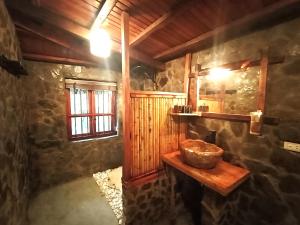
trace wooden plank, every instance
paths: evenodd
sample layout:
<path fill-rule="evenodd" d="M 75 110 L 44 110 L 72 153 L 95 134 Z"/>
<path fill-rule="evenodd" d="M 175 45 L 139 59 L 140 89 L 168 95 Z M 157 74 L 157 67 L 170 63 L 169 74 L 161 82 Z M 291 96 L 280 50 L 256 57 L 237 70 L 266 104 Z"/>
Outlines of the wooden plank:
<path fill-rule="evenodd" d="M 230 69 L 231 71 L 236 70 L 245 69 L 251 67 L 260 66 L 261 64 L 261 59 L 257 60 L 243 59 L 245 60 L 240 60 L 236 62 L 232 62 L 220 65 L 216 65 L 215 67 L 219 67 L 227 69 Z M 275 57 L 270 57 L 268 61 L 268 64 L 271 65 L 280 63 L 284 62 L 285 58 L 284 56 L 277 56 Z M 191 78 L 198 76 L 205 76 L 209 74 L 209 71 L 213 68 L 202 68 L 204 69 L 200 69 L 196 74 L 191 74 L 190 77 Z"/>
<path fill-rule="evenodd" d="M 155 126 L 154 129 L 155 133 L 154 134 L 154 144 L 155 142 L 154 149 L 154 168 L 158 168 L 159 162 L 159 135 L 160 137 L 159 130 L 159 99 L 155 98 L 154 101 L 154 110 L 155 114 L 154 125 Z"/>
<path fill-rule="evenodd" d="M 165 174 L 165 171 L 161 169 L 162 170 L 157 171 L 157 170 L 149 172 L 149 173 L 141 175 L 142 176 L 135 177 L 127 181 L 122 181 L 122 183 L 124 186 L 126 188 L 140 186 L 146 183 L 149 183 L 149 181 L 156 180 L 161 176 Z"/>
<path fill-rule="evenodd" d="M 191 117 L 196 116 L 201 116 L 201 113 L 170 113 L 170 115 L 175 116 L 193 116 Z"/>
<path fill-rule="evenodd" d="M 124 151 L 123 172 L 123 180 L 129 180 L 131 173 L 131 168 L 132 164 L 131 159 L 132 159 L 131 150 L 131 143 L 130 138 L 131 140 L 130 127 L 131 123 L 130 112 L 130 65 L 129 54 L 130 56 L 129 49 L 129 16 L 127 12 L 123 12 L 121 18 L 121 28 L 122 50 L 122 92 L 123 96 L 122 105 L 122 109 L 123 117 L 122 115 L 123 125 L 123 147 Z"/>
<path fill-rule="evenodd" d="M 268 50 L 263 50 L 261 54 L 260 67 L 259 85 L 258 89 L 257 98 L 257 110 L 261 110 L 264 114 L 265 108 L 266 91 L 267 85 L 268 69 L 269 61 L 268 54 Z"/>
<path fill-rule="evenodd" d="M 250 174 L 249 170 L 239 167 L 235 166 L 222 160 L 219 162 L 215 168 L 207 170 L 205 169 L 199 169 L 188 165 L 182 162 L 179 151 L 169 153 L 162 156 L 162 160 L 169 165 L 179 170 L 189 176 L 193 178 L 207 187 L 219 193 L 224 196 L 226 196 L 234 190 L 248 178 Z"/>
<path fill-rule="evenodd" d="M 198 77 L 194 77 L 196 78 L 189 78 L 189 87 L 188 100 L 188 104 L 192 106 L 192 110 L 195 112 L 199 110 L 197 110 L 198 94 L 198 89 L 199 81 Z"/>
<path fill-rule="evenodd" d="M 223 113 L 205 112 L 199 112 L 195 113 L 170 113 L 170 115 L 174 116 L 183 117 L 187 117 L 196 116 L 206 118 L 219 119 L 224 120 L 228 120 L 245 122 L 249 122 L 250 120 L 250 116 L 246 115 L 238 114 L 227 114 Z"/>
<path fill-rule="evenodd" d="M 75 22 L 58 15 L 52 13 L 42 8 L 33 6 L 34 5 L 27 4 L 23 1 L 15 0 L 11 0 L 13 1 L 8 1 L 6 2 L 9 9 L 13 9 L 26 15 L 48 23 L 61 28 L 75 35 L 84 39 L 88 39 L 89 37 L 89 30 Z"/>
<path fill-rule="evenodd" d="M 92 11 L 89 10 L 84 7 L 80 6 L 77 2 L 77 4 L 72 3 L 70 0 L 68 1 L 55 1 L 41 0 L 42 3 L 40 8 L 44 9 L 62 17 L 67 18 L 72 21 L 74 21 L 84 27 L 88 26 L 92 23 L 93 17 L 96 13 L 96 10 Z"/>
<path fill-rule="evenodd" d="M 135 103 L 134 99 L 130 99 L 130 115 L 132 115 L 131 120 L 130 128 L 131 136 L 131 143 L 130 150 L 132 153 L 132 164 L 131 177 L 134 176 L 136 170 L 135 166 L 137 165 L 136 161 L 135 152 Z"/>
<path fill-rule="evenodd" d="M 58 63 L 70 65 L 77 65 L 86 66 L 99 67 L 99 63 L 88 61 L 78 59 L 66 58 L 55 56 L 43 55 L 39 54 L 22 52 L 22 55 L 23 59 L 28 60 L 36 61 L 41 62 Z"/>
<path fill-rule="evenodd" d="M 105 20 L 110 13 L 113 8 L 115 5 L 117 1 L 118 0 L 106 0 L 96 17 L 91 27 L 91 30 L 101 26 L 101 25 Z"/>
<path fill-rule="evenodd" d="M 140 103 L 140 138 L 139 136 L 140 142 L 139 150 L 140 160 L 140 165 L 139 175 L 144 173 L 145 167 L 144 168 L 144 163 L 143 158 L 144 160 L 145 145 L 144 134 L 145 136 L 144 127 L 144 120 L 145 122 L 144 115 L 145 117 L 144 108 L 144 98 L 140 98 L 142 99 L 139 99 Z"/>
<path fill-rule="evenodd" d="M 191 0 L 187 0 L 189 1 L 183 1 L 171 8 L 171 10 L 163 15 L 157 19 L 145 29 L 137 36 L 131 41 L 130 46 L 133 47 L 138 45 L 152 34 L 174 20 L 178 17 L 183 13 L 192 7 L 195 3 L 195 1 Z"/>
<path fill-rule="evenodd" d="M 44 26 L 43 24 L 41 25 L 38 24 L 33 22 L 34 21 L 27 20 L 23 17 L 19 15 L 20 16 L 13 16 L 14 22 L 17 27 L 29 32 L 54 43 L 69 49 L 83 56 L 87 59 L 89 59 L 94 62 L 98 63 L 103 60 L 101 58 L 91 55 L 87 46 L 82 44 L 81 40 L 77 40 L 73 37 L 60 30 L 56 29 L 50 25 Z"/>
<path fill-rule="evenodd" d="M 218 36 L 225 33 L 233 33 L 238 31 L 240 32 L 246 30 L 251 26 L 256 23 L 260 23 L 274 17 L 284 11 L 295 8 L 295 7 L 299 6 L 299 0 L 283 0 L 266 7 L 263 9 L 255 13 L 247 15 L 228 24 L 219 27 L 211 31 L 205 33 L 184 43 L 171 48 L 158 54 L 153 57 L 156 59 L 163 60 L 167 60 L 178 57 L 186 52 L 194 51 L 202 44 L 212 40 Z"/>
<path fill-rule="evenodd" d="M 191 65 L 192 55 L 191 53 L 187 53 L 185 56 L 185 66 L 184 83 L 184 91 L 188 96 L 189 90 L 189 76 L 191 73 Z"/>
<path fill-rule="evenodd" d="M 139 138 L 138 140 L 139 134 L 139 108 L 138 99 L 134 98 L 131 98 L 131 101 L 134 102 L 134 113 L 132 114 L 134 122 L 133 127 L 134 125 L 134 132 L 132 135 L 133 138 L 132 139 L 133 144 L 132 153 L 135 160 L 135 161 L 132 166 L 133 168 L 133 176 L 135 176 L 138 174 L 139 168 L 139 158 L 138 154 Z"/>
<path fill-rule="evenodd" d="M 161 28 L 166 20 L 170 17 L 170 13 L 166 13 L 154 22 L 140 33 L 130 42 L 130 46 L 133 47 L 137 46 L 139 44 L 146 39 L 153 33 L 157 30 Z"/>
<path fill-rule="evenodd" d="M 167 92 L 151 91 L 131 91 L 130 96 L 131 94 L 131 97 L 145 96 L 154 97 L 164 97 L 168 96 L 175 97 L 185 97 L 188 95 L 185 93 L 171 92 Z"/>
<path fill-rule="evenodd" d="M 149 159 L 149 166 L 151 170 L 155 169 L 154 162 L 154 157 L 155 153 L 154 142 L 155 137 L 154 136 L 154 123 L 155 125 L 154 116 L 155 114 L 153 105 L 155 100 L 154 98 L 148 98 L 149 118 L 148 116 L 149 124 Z"/>
<path fill-rule="evenodd" d="M 230 114 L 220 113 L 206 112 L 202 112 L 201 115 L 201 117 L 206 118 L 220 119 L 225 120 L 238 121 L 245 122 L 249 122 L 250 120 L 250 116 L 246 115 L 238 114 Z"/>
<path fill-rule="evenodd" d="M 149 114 L 148 109 L 148 98 L 144 98 L 144 103 L 143 107 L 145 110 L 145 114 L 144 121 L 145 125 L 144 130 L 145 134 L 144 135 L 145 144 L 144 151 L 144 161 L 145 169 L 144 173 L 147 173 L 148 171 L 148 166 L 149 160 L 148 162 L 149 150 L 149 131 L 148 118 Z"/>
<path fill-rule="evenodd" d="M 152 171 L 156 171 L 162 168 L 160 153 L 172 150 L 177 150 L 180 136 L 178 119 L 172 119 L 168 114 L 171 107 L 175 104 L 185 104 L 186 98 L 186 94 L 180 93 L 179 96 L 175 96 L 171 97 L 163 95 L 157 95 L 153 92 L 154 97 L 150 95 L 135 96 L 131 96 L 131 102 L 133 110 L 132 117 L 133 123 L 131 124 L 133 132 L 131 141 L 132 157 L 132 171 L 130 179 L 144 175 Z"/>
<path fill-rule="evenodd" d="M 52 13 L 44 9 L 35 7 L 33 5 L 27 4 L 22 1 L 16 0 L 7 1 L 8 8 L 14 10 L 25 15 L 47 23 L 52 25 L 56 27 L 56 29 L 61 29 L 84 40 L 89 40 L 89 35 L 90 31 L 86 28 L 73 21 L 61 16 Z M 163 70 L 166 66 L 162 63 L 145 54 L 136 50 L 132 50 L 130 56 L 133 59 L 144 63 L 150 66 L 159 70 Z M 113 41 L 112 46 L 112 51 L 119 53 L 121 53 L 121 45 L 119 42 Z"/>

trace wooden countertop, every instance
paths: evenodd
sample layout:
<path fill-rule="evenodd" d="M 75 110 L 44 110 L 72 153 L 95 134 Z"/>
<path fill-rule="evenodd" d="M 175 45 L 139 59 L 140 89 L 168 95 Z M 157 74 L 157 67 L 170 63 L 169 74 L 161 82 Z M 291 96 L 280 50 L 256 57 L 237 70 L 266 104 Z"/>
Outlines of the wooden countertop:
<path fill-rule="evenodd" d="M 179 170 L 189 176 L 195 179 L 204 185 L 210 188 L 224 196 L 226 196 L 230 193 L 235 189 L 249 177 L 250 171 L 246 169 L 233 165 L 224 161 L 220 161 L 215 168 L 207 170 L 208 169 L 199 169 L 188 165 L 182 162 L 179 151 L 169 153 L 162 155 L 162 160 L 169 165 Z"/>

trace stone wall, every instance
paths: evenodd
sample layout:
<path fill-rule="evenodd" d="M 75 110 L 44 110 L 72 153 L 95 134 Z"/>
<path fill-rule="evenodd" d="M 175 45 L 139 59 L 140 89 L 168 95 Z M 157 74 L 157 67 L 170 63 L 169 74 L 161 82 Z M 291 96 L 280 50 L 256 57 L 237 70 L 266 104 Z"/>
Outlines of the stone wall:
<path fill-rule="evenodd" d="M 183 85 L 185 69 L 184 66 L 185 62 L 185 58 L 183 57 L 167 62 L 166 65 L 166 70 L 164 71 L 158 72 L 156 78 L 156 82 L 158 87 L 158 91 L 175 92 L 184 92 L 184 88 Z"/>
<path fill-rule="evenodd" d="M 249 123 L 199 118 L 190 121 L 189 128 L 189 135 L 193 138 L 204 138 L 212 130 L 217 130 L 217 145 L 225 150 L 224 160 L 249 169 L 251 173 L 250 179 L 226 198 L 208 189 L 204 190 L 202 205 L 203 211 L 202 225 L 249 225 L 258 224 L 269 225 L 274 224 L 291 225 L 300 224 L 300 218 L 299 214 L 300 204 L 300 154 L 282 150 L 280 141 L 285 140 L 300 143 L 300 94 L 299 90 L 300 84 L 300 18 L 260 31 L 217 45 L 217 46 L 193 54 L 192 60 L 193 66 L 199 59 L 204 68 L 209 67 L 216 61 L 220 63 L 232 62 L 248 58 L 255 59 L 259 58 L 259 50 L 268 46 L 270 47 L 270 55 L 285 55 L 285 63 L 269 66 L 269 79 L 267 83 L 266 115 L 280 118 L 281 123 L 277 126 L 264 125 L 262 136 L 253 136 L 249 134 Z M 181 66 L 180 71 L 185 67 Z"/>
<path fill-rule="evenodd" d="M 130 186 L 127 187 L 123 185 L 123 205 L 125 224 L 128 225 L 144 225 L 157 224 L 158 220 L 163 216 L 168 213 L 169 202 L 170 184 L 166 176 L 164 175 L 157 179 L 150 181 L 144 183 L 140 185 Z"/>
<path fill-rule="evenodd" d="M 131 66 L 130 73 L 130 85 L 132 90 L 153 91 L 157 89 L 156 84 L 156 77 L 155 70 L 152 69 L 145 65 L 141 64 L 135 64 Z"/>
<path fill-rule="evenodd" d="M 154 179 L 143 182 L 141 184 L 135 185 L 123 186 L 123 199 L 124 219 L 126 225 L 167 225 L 171 224 L 176 225 L 192 225 L 193 223 L 192 216 L 190 212 L 185 209 L 184 204 L 187 204 L 187 208 L 192 205 L 188 202 L 192 200 L 189 192 L 194 184 L 186 183 L 186 177 L 181 176 L 184 174 L 171 170 L 168 170 L 168 176 L 166 173 L 162 173 Z M 176 183 L 171 184 L 170 177 L 175 175 L 176 174 L 178 178 Z M 181 195 L 182 186 L 189 190 Z M 171 188 L 174 188 L 174 196 L 171 195 Z M 195 200 L 195 195 L 191 197 Z"/>
<path fill-rule="evenodd" d="M 31 152 L 31 175 L 32 191 L 34 192 L 62 182 L 65 182 L 81 176 L 85 176 L 100 171 L 121 166 L 123 153 L 122 149 L 121 122 L 121 114 L 119 104 L 121 100 L 120 84 L 121 74 L 117 72 L 103 69 L 80 67 L 82 66 L 74 66 L 26 61 L 25 65 L 30 75 L 30 81 L 26 85 L 28 90 L 27 95 L 30 100 L 29 102 L 30 112 L 28 120 L 29 126 L 29 137 Z M 66 128 L 66 103 L 64 77 L 73 78 L 79 78 L 118 82 L 118 109 L 119 135 L 113 137 L 98 139 L 74 142 L 68 140 Z"/>
<path fill-rule="evenodd" d="M 0 224 L 7 225 L 22 225 L 27 224 L 27 220 L 28 188 L 29 173 L 28 172 L 28 160 L 26 140 L 26 95 L 23 88 L 24 82 L 27 78 L 17 78 L 8 73 L 4 69 L 0 68 Z M 16 37 L 15 30 L 4 4 L 4 2 L 0 0 L 0 53 L 11 59 L 16 60 L 20 59 L 19 43 Z"/>

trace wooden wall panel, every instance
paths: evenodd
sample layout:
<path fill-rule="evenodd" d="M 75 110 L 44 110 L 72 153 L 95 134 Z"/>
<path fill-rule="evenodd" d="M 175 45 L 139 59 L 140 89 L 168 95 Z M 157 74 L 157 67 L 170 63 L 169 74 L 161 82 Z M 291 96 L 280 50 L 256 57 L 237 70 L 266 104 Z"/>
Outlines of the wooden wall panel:
<path fill-rule="evenodd" d="M 131 95 L 131 148 L 132 161 L 130 170 L 131 172 L 131 178 L 136 178 L 159 170 L 162 168 L 162 164 L 160 156 L 161 154 L 178 150 L 179 141 L 185 139 L 186 131 L 186 124 L 182 118 L 169 115 L 170 111 L 174 105 L 182 105 L 186 104 L 186 94 L 180 93 L 141 92 L 133 92 Z"/>

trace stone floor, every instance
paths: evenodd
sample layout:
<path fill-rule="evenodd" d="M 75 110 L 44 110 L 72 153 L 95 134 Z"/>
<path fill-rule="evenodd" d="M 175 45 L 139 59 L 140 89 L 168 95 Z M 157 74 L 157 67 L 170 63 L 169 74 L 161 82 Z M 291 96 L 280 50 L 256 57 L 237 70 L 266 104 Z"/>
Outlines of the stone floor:
<path fill-rule="evenodd" d="M 30 225 L 108 225 L 117 225 L 118 223 L 117 219 L 105 198 L 103 193 L 101 193 L 95 181 L 92 177 L 87 178 L 81 178 L 74 181 L 51 188 L 41 193 L 32 200 L 29 209 L 29 215 Z"/>

